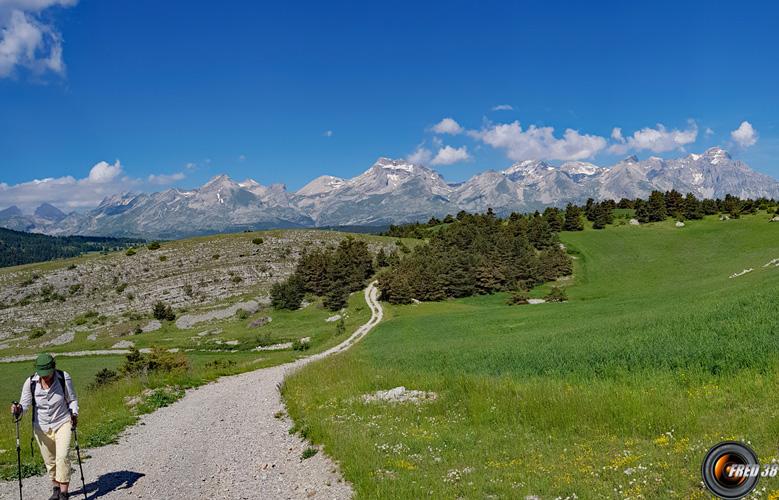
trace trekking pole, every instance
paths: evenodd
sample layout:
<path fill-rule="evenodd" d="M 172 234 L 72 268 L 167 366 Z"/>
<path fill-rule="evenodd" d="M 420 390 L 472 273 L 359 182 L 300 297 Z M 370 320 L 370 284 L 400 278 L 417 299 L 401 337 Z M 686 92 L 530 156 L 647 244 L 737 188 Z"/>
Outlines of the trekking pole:
<path fill-rule="evenodd" d="M 74 427 L 73 429 L 75 440 L 75 446 L 80 472 L 81 479 L 82 483 L 82 491 L 84 495 L 85 500 L 87 499 L 87 494 L 84 477 L 79 445 L 77 427 Z"/>
<path fill-rule="evenodd" d="M 18 470 L 19 492 L 19 496 L 20 500 L 22 500 L 22 481 L 21 458 L 20 435 L 19 427 L 19 423 L 21 419 L 21 416 L 16 417 L 16 414 L 13 414 L 16 430 L 16 441 L 17 463 Z M 13 404 L 15 408 L 18 403 L 15 400 L 12 404 Z"/>

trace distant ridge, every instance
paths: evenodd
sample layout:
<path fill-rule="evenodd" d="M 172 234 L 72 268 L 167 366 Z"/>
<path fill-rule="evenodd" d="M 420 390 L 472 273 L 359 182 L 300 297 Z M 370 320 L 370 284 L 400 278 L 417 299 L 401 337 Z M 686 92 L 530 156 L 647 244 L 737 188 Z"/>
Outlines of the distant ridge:
<path fill-rule="evenodd" d="M 700 198 L 721 198 L 728 194 L 744 198 L 779 198 L 779 181 L 754 171 L 747 164 L 733 159 L 727 151 L 716 148 L 674 159 L 650 157 L 643 161 L 632 155 L 608 168 L 579 160 L 556 166 L 537 160 L 520 161 L 501 171 L 487 170 L 461 183 L 450 184 L 437 172 L 424 166 L 382 157 L 363 173 L 349 180 L 323 174 L 296 192 L 290 192 L 281 184 L 265 186 L 251 179 L 239 183 L 225 175 L 215 176 L 200 188 L 189 190 L 170 189 L 155 193 L 122 193 L 105 198 L 95 209 L 82 213 L 65 214 L 47 203 L 39 207 L 34 216 L 27 216 L 14 206 L 0 212 L 0 226 L 41 233 L 166 238 L 256 229 L 307 227 L 378 226 L 423 220 L 464 210 L 481 211 L 491 208 L 500 215 L 513 211 L 530 211 L 550 206 L 563 206 L 569 202 L 582 203 L 587 199 L 612 199 L 646 197 L 652 190 L 690 192 Z"/>

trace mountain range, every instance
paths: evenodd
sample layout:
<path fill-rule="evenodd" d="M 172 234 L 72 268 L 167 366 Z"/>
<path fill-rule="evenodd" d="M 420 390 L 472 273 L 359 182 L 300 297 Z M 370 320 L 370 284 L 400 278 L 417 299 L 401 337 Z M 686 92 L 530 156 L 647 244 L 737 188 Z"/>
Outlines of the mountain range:
<path fill-rule="evenodd" d="M 224 175 L 216 176 L 199 188 L 190 190 L 172 189 L 154 193 L 124 193 L 105 198 L 97 207 L 89 211 L 66 214 L 49 204 L 43 204 L 30 216 L 13 206 L 0 211 L 0 227 L 56 235 L 86 235 L 170 238 L 253 229 L 336 226 L 376 226 L 424 220 L 434 216 L 440 217 L 460 211 L 484 211 L 491 207 L 497 214 L 530 211 L 550 206 L 563 206 L 569 202 L 582 203 L 588 198 L 611 199 L 646 197 L 652 190 L 690 192 L 701 198 L 720 198 L 728 194 L 746 198 L 779 198 L 779 181 L 755 171 L 720 148 L 710 148 L 702 154 L 691 154 L 675 159 L 651 157 L 641 161 L 633 155 L 608 168 L 577 160 L 556 166 L 537 160 L 520 161 L 501 171 L 490 170 L 480 173 L 461 183 L 449 183 L 435 170 L 403 160 L 380 158 L 365 172 L 349 180 L 324 174 L 292 193 L 282 184 L 262 185 L 250 178 L 240 183 Z"/>

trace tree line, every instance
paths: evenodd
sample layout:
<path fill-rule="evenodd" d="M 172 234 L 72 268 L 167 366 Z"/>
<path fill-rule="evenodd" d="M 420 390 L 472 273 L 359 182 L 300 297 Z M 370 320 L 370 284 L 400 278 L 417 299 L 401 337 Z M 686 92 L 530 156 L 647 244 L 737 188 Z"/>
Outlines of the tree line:
<path fill-rule="evenodd" d="M 144 241 L 139 240 L 120 238 L 76 236 L 51 236 L 34 233 L 29 233 L 0 228 L 0 267 L 12 266 L 24 264 L 78 256 L 90 252 L 106 252 L 125 248 Z"/>
<path fill-rule="evenodd" d="M 512 214 L 504 220 L 489 210 L 483 214 L 460 213 L 447 225 L 434 232 L 428 232 L 428 242 L 416 246 L 405 255 L 399 257 L 395 251 L 388 258 L 387 267 L 379 272 L 377 277 L 382 299 L 394 303 L 409 303 L 414 300 L 431 301 L 489 293 L 506 290 L 529 289 L 536 285 L 571 273 L 571 260 L 559 243 L 557 235 L 562 223 L 558 216 Z"/>
<path fill-rule="evenodd" d="M 365 241 L 356 239 L 350 236 L 341 241 L 337 247 L 315 248 L 304 253 L 300 258 L 293 273 L 287 280 L 273 285 L 271 289 L 271 299 L 273 307 L 277 309 L 298 309 L 307 293 L 323 297 L 323 304 L 330 310 L 337 311 L 346 305 L 349 294 L 364 287 L 367 279 L 374 274 L 373 257 Z"/>

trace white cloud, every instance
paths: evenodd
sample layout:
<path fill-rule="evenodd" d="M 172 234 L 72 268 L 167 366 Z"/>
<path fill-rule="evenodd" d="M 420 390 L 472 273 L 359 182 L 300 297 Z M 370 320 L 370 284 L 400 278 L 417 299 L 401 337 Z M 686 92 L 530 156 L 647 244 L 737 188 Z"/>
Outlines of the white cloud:
<path fill-rule="evenodd" d="M 112 165 L 104 161 L 99 162 L 92 167 L 87 180 L 96 184 L 104 184 L 112 181 L 122 174 L 122 168 L 118 159 L 113 165 Z"/>
<path fill-rule="evenodd" d="M 581 134 L 577 131 L 572 129 L 566 129 L 562 137 L 558 138 L 554 136 L 554 128 L 531 125 L 527 130 L 523 130 L 518 121 L 506 124 L 488 125 L 480 130 L 468 132 L 470 136 L 483 142 L 495 148 L 504 149 L 508 157 L 515 161 L 527 159 L 562 160 L 580 160 L 592 157 L 606 147 L 607 142 L 605 138 L 595 135 Z"/>
<path fill-rule="evenodd" d="M 748 121 L 743 121 L 736 130 L 731 131 L 731 137 L 734 142 L 744 149 L 755 144 L 759 138 L 757 132 Z"/>
<path fill-rule="evenodd" d="M 454 135 L 462 133 L 465 130 L 453 119 L 448 117 L 443 119 L 431 128 L 432 131 L 439 134 L 450 134 Z"/>
<path fill-rule="evenodd" d="M 246 160 L 246 156 L 242 154 L 240 156 L 239 154 L 238 161 L 242 162 Z"/>
<path fill-rule="evenodd" d="M 420 165 L 424 165 L 428 164 L 432 159 L 432 152 L 428 149 L 421 145 L 416 148 L 416 150 L 405 158 L 406 160 L 413 164 Z"/>
<path fill-rule="evenodd" d="M 182 180 L 187 176 L 181 172 L 177 172 L 172 174 L 150 174 L 147 179 L 149 184 L 160 185 L 169 185 Z"/>
<path fill-rule="evenodd" d="M 95 207 L 107 196 L 134 190 L 150 190 L 161 185 L 168 185 L 184 179 L 185 175 L 180 172 L 169 174 L 152 174 L 144 179 L 131 178 L 125 175 L 118 159 L 113 165 L 102 161 L 93 166 L 86 177 L 79 179 L 72 176 L 38 179 L 13 185 L 0 182 L 0 208 L 15 205 L 26 211 L 30 211 L 42 203 L 47 202 L 67 211 Z"/>
<path fill-rule="evenodd" d="M 501 104 L 494 106 L 491 111 L 510 111 L 514 109 L 511 105 L 507 104 Z"/>
<path fill-rule="evenodd" d="M 77 0 L 0 0 L 0 78 L 12 76 L 17 67 L 24 67 L 38 76 L 48 71 L 64 75 L 65 67 L 62 57 L 62 38 L 59 31 L 51 24 L 40 19 L 39 12 L 53 6 L 69 7 L 76 4 Z"/>
<path fill-rule="evenodd" d="M 326 130 L 323 134 L 323 136 L 328 137 L 332 137 L 334 134 L 332 130 Z"/>
<path fill-rule="evenodd" d="M 455 148 L 447 145 L 439 149 L 437 153 L 430 163 L 433 165 L 448 165 L 464 161 L 470 159 L 470 156 L 465 145 L 459 148 Z"/>
<path fill-rule="evenodd" d="M 628 151 L 650 150 L 657 153 L 670 151 L 678 149 L 683 149 L 685 145 L 695 142 L 697 138 L 698 128 L 694 121 L 690 121 L 688 129 L 684 130 L 675 129 L 671 130 L 666 129 L 664 125 L 659 124 L 654 128 L 647 127 L 637 131 L 626 138 L 622 136 L 621 129 L 615 128 L 612 132 L 612 138 L 618 142 L 609 147 L 609 152 L 617 154 L 623 154 Z"/>
<path fill-rule="evenodd" d="M 706 136 L 710 136 L 714 134 L 714 130 L 712 128 L 708 127 L 707 127 L 704 132 Z"/>

